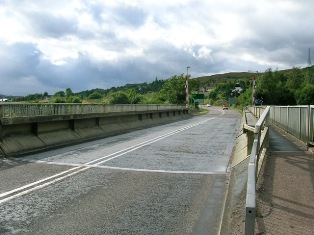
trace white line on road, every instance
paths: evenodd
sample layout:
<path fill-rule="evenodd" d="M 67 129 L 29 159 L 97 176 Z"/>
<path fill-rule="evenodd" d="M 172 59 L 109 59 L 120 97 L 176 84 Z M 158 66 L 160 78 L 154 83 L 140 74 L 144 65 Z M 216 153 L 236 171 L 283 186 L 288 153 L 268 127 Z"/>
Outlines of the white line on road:
<path fill-rule="evenodd" d="M 95 167 L 102 168 L 121 170 L 130 170 L 146 172 L 166 173 L 195 174 L 227 174 L 224 172 L 205 172 L 183 171 L 170 171 L 158 170 L 140 169 L 124 168 L 104 166 L 100 166 L 98 165 L 108 161 L 140 148 L 173 135 L 179 133 L 183 131 L 202 124 L 210 120 L 215 119 L 215 117 L 205 120 L 176 130 L 143 142 L 138 144 L 105 156 L 95 160 L 89 162 L 85 164 L 62 164 L 65 165 L 74 166 L 74 168 L 70 169 L 54 175 L 34 182 L 7 192 L 0 194 L 0 205 L 4 203 L 13 199 L 57 182 L 81 172 Z M 55 163 L 43 161 L 33 161 L 38 163 L 55 164 L 59 163 Z M 31 160 L 27 162 L 32 162 Z"/>
<path fill-rule="evenodd" d="M 36 190 L 47 186 L 61 180 L 74 175 L 82 171 L 89 169 L 89 167 L 83 167 L 85 168 L 80 167 L 76 167 L 76 168 L 71 169 L 41 180 L 32 183 L 19 188 L 0 194 L 0 198 L 4 198 L 0 200 L 0 205 L 3 203 L 18 197 Z"/>
<path fill-rule="evenodd" d="M 126 154 L 127 153 L 134 151 L 140 148 L 158 141 L 173 135 L 179 133 L 183 131 L 191 128 L 204 123 L 215 118 L 211 118 L 201 122 L 195 123 L 195 124 L 184 127 L 168 133 L 154 138 L 150 140 L 146 141 L 143 142 L 134 146 L 119 151 L 103 157 L 93 161 L 87 163 L 88 165 L 92 162 L 96 162 L 103 159 L 106 159 L 104 160 L 92 165 L 98 165 L 104 163 L 121 156 Z"/>

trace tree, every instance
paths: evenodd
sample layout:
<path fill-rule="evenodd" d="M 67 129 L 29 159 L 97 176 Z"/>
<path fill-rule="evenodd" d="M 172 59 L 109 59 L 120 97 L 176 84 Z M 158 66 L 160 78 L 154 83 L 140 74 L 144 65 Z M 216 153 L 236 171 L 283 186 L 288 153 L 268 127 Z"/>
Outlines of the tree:
<path fill-rule="evenodd" d="M 65 97 L 65 92 L 63 91 L 59 91 L 55 93 L 54 96 L 55 97 Z"/>
<path fill-rule="evenodd" d="M 175 75 L 170 78 L 167 80 L 166 81 L 162 87 L 161 92 L 160 90 L 162 100 L 166 101 L 167 103 L 174 104 L 183 104 L 185 101 L 185 95 L 186 91 L 185 84 L 186 82 L 184 76 L 183 78 L 183 74 L 182 74 L 179 76 Z M 181 98 L 184 97 L 184 99 Z"/>
<path fill-rule="evenodd" d="M 218 89 L 216 88 L 214 89 L 209 93 L 208 98 L 212 100 L 216 100 L 218 96 Z"/>
<path fill-rule="evenodd" d="M 305 82 L 309 84 L 313 84 L 314 86 L 314 66 L 310 66 L 312 67 L 308 67 L 303 70 L 305 75 Z"/>
<path fill-rule="evenodd" d="M 188 84 L 189 82 L 189 91 L 190 93 L 194 92 L 198 92 L 200 87 L 200 81 L 195 79 L 189 79 Z"/>
<path fill-rule="evenodd" d="M 101 99 L 103 96 L 98 92 L 94 92 L 88 96 L 88 99 Z"/>
<path fill-rule="evenodd" d="M 65 95 L 66 93 L 66 97 L 68 100 L 69 97 L 73 95 L 73 93 L 71 89 L 72 88 L 66 88 Z"/>
<path fill-rule="evenodd" d="M 67 100 L 68 103 L 81 103 L 82 102 L 80 98 L 81 97 L 75 96 L 70 96 Z"/>
<path fill-rule="evenodd" d="M 141 95 L 138 94 L 135 89 L 130 89 L 126 91 L 126 93 L 128 97 L 129 102 L 132 104 L 136 104 L 140 103 L 142 98 Z"/>
<path fill-rule="evenodd" d="M 265 104 L 280 105 L 281 103 L 281 95 L 285 93 L 284 90 L 285 81 L 286 79 L 283 74 L 278 71 L 273 72 L 271 68 L 265 71 L 265 73 L 261 76 L 259 76 L 256 82 L 256 92 L 258 96 L 263 97 L 264 102 Z"/>
<path fill-rule="evenodd" d="M 126 93 L 121 91 L 119 91 L 112 93 L 110 96 L 109 100 L 109 104 L 128 104 L 130 103 L 128 97 Z"/>
<path fill-rule="evenodd" d="M 52 103 L 66 103 L 66 101 L 64 97 L 58 96 L 54 96 L 51 100 Z"/>
<path fill-rule="evenodd" d="M 247 106 L 252 104 L 252 88 L 249 88 L 247 89 L 236 98 L 236 105 L 239 105 L 243 107 Z"/>
<path fill-rule="evenodd" d="M 302 87 L 303 88 L 296 91 L 296 96 L 297 104 L 300 105 L 313 105 L 314 103 L 314 85 L 312 84 L 306 84 Z"/>
<path fill-rule="evenodd" d="M 287 89 L 291 91 L 292 91 L 293 94 L 295 90 L 299 89 L 304 81 L 304 74 L 301 69 L 297 67 L 293 67 L 291 71 L 289 71 L 287 75 L 288 77 L 286 84 Z"/>
<path fill-rule="evenodd" d="M 147 93 L 144 95 L 143 96 L 141 100 L 141 103 L 146 104 L 162 104 L 164 103 L 164 99 L 163 101 L 161 94 L 158 92 L 149 92 L 151 93 Z"/>

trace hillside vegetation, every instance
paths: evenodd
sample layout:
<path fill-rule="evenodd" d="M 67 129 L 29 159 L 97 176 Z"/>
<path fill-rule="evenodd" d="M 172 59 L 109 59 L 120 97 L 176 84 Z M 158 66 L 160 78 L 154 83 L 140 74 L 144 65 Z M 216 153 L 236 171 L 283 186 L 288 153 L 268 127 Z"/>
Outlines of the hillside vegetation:
<path fill-rule="evenodd" d="M 210 103 L 214 105 L 220 105 L 228 103 L 228 101 L 233 100 L 233 105 L 241 107 L 251 105 L 253 101 L 252 77 L 256 75 L 256 88 L 255 99 L 261 101 L 266 105 L 289 105 L 304 104 L 309 105 L 314 103 L 314 66 L 302 69 L 295 67 L 288 70 L 281 71 L 269 69 L 261 73 L 243 72 L 238 73 L 234 72 L 194 78 L 189 80 L 189 94 L 205 94 L 205 103 Z M 115 104 L 185 104 L 185 95 L 186 91 L 185 84 L 186 80 L 184 74 L 179 75 L 175 75 L 165 80 L 156 80 L 150 83 L 128 84 L 124 86 L 107 89 L 99 88 L 73 93 L 70 87 L 63 91 L 59 91 L 52 95 L 45 92 L 41 94 L 31 94 L 24 97 L 13 97 L 10 101 L 43 102 L 68 103 L 90 103 Z M 236 86 L 240 90 L 235 90 Z M 191 99 L 191 104 L 195 105 Z"/>

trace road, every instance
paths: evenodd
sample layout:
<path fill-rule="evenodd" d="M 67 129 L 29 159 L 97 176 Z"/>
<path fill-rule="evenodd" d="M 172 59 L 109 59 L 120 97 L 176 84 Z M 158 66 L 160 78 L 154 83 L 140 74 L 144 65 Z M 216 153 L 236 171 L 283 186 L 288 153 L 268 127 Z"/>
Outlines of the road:
<path fill-rule="evenodd" d="M 17 159 L 2 159 L 0 169 L 0 234 L 55 234 L 94 234 L 155 234 L 169 235 L 180 234 L 219 234 L 229 173 L 228 166 L 239 128 L 241 115 L 233 110 L 223 110 L 219 107 L 210 107 L 207 114 L 165 125 L 149 128 L 90 142 L 21 157 Z"/>

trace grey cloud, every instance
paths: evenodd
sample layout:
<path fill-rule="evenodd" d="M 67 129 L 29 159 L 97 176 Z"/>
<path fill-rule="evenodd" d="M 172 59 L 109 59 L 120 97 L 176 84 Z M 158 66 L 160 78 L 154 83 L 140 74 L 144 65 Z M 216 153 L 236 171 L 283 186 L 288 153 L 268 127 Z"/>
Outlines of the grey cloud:
<path fill-rule="evenodd" d="M 27 15 L 26 16 L 29 22 L 29 27 L 30 27 L 41 37 L 48 37 L 59 38 L 68 35 L 75 34 L 77 31 L 77 20 L 75 19 L 68 18 L 54 15 L 48 11 L 43 10 L 45 11 L 39 12 L 35 12 L 27 13 Z"/>
<path fill-rule="evenodd" d="M 15 78 L 15 77 L 30 76 L 34 71 L 37 67 L 40 62 L 41 53 L 36 46 L 30 43 L 17 43 L 10 46 L 0 46 L 0 51 L 7 56 L 2 57 L 2 61 L 0 65 L 0 76 L 12 77 Z"/>
<path fill-rule="evenodd" d="M 94 32 L 90 29 L 77 28 L 77 19 L 56 16 L 53 11 L 49 12 L 47 7 L 41 12 L 32 12 L 28 9 L 20 10 L 16 7 L 18 14 L 22 14 L 26 17 L 26 21 L 33 27 L 36 34 L 31 36 L 40 38 L 51 37 L 58 39 L 70 34 L 86 42 L 91 39 L 107 51 L 112 51 L 122 56 L 117 58 L 117 61 L 102 61 L 95 62 L 88 54 L 89 52 L 80 53 L 79 58 L 62 58 L 66 63 L 62 65 L 57 65 L 48 60 L 37 47 L 36 42 L 30 43 L 0 44 L 1 63 L 0 68 L 0 94 L 25 95 L 36 92 L 41 93 L 46 91 L 50 94 L 69 87 L 75 92 L 96 88 L 109 88 L 113 86 L 122 86 L 128 83 L 150 82 L 156 79 L 166 79 L 174 75 L 186 73 L 186 67 L 191 66 L 189 71 L 193 77 L 209 74 L 238 71 L 264 71 L 270 67 L 284 69 L 295 66 L 306 65 L 309 47 L 314 51 L 313 32 L 313 1 L 300 0 L 300 6 L 306 2 L 305 7 L 285 12 L 282 8 L 265 15 L 256 3 L 246 6 L 231 6 L 222 9 L 214 6 L 209 9 L 203 7 L 203 1 L 179 11 L 174 6 L 162 8 L 162 12 L 155 12 L 153 8 L 146 12 L 141 8 L 121 6 L 112 8 L 105 8 L 104 5 L 85 0 L 83 7 L 76 11 L 76 13 L 89 13 L 102 30 Z M 192 41 L 186 48 L 180 48 L 172 44 L 158 35 L 155 41 L 149 42 L 141 48 L 130 40 L 116 37 L 115 30 L 121 26 L 134 28 L 141 27 L 150 16 L 163 29 L 170 29 L 175 25 L 170 25 L 168 20 L 175 24 L 178 19 L 184 19 L 188 16 L 195 25 L 197 20 L 209 37 L 213 37 L 220 18 L 214 18 L 223 10 L 232 13 L 235 9 L 240 15 L 241 32 L 236 35 L 237 39 L 223 45 L 218 42 L 198 44 Z M 143 55 L 127 57 L 126 51 L 131 48 L 143 50 Z M 200 49 L 204 47 L 210 49 L 209 55 L 204 57 Z M 250 55 L 253 59 L 246 59 L 242 55 Z M 25 7 L 29 1 L 22 1 Z M 45 6 L 49 6 L 50 2 L 46 1 Z M 168 14 L 169 18 L 162 18 Z"/>
<path fill-rule="evenodd" d="M 124 25 L 134 27 L 138 27 L 144 24 L 148 15 L 145 11 L 137 7 L 135 7 L 123 5 L 120 7 L 110 8 L 106 8 L 100 4 L 98 3 L 91 3 L 87 2 L 86 5 L 90 14 L 92 15 L 96 22 L 100 23 L 98 24 L 107 23 L 111 24 Z"/>

